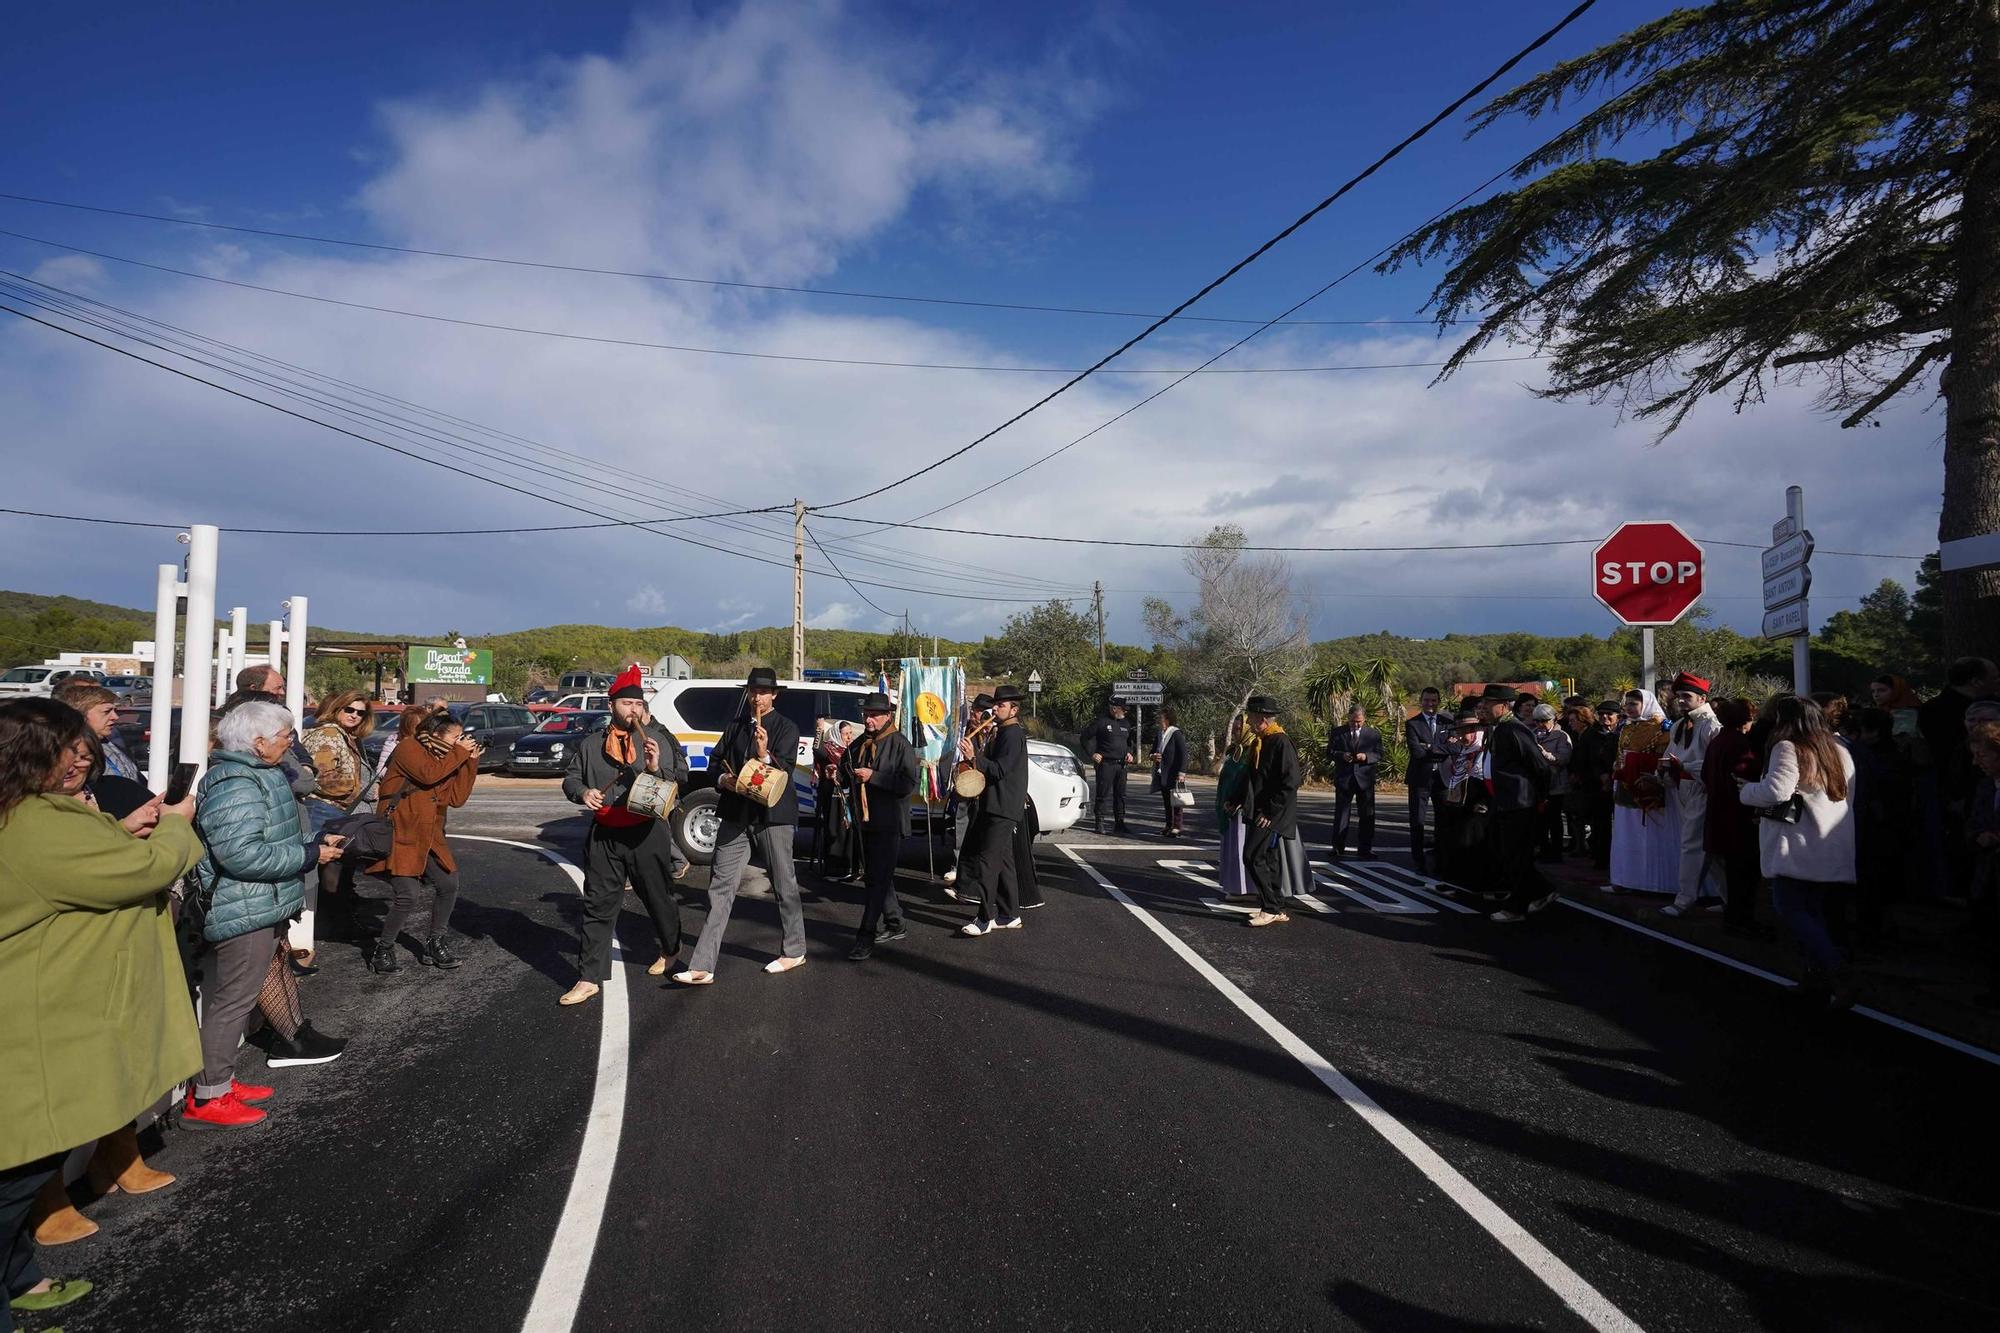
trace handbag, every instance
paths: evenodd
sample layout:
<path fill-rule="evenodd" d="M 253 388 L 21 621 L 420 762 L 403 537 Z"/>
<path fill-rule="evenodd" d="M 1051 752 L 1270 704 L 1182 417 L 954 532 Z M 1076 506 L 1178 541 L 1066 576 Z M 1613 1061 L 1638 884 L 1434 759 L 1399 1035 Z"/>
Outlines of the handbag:
<path fill-rule="evenodd" d="M 1176 808 L 1185 809 L 1192 809 L 1195 803 L 1194 795 L 1183 781 L 1177 781 L 1171 794 L 1172 803 Z"/>
<path fill-rule="evenodd" d="M 387 859 L 393 846 L 393 825 L 390 817 L 407 793 L 405 789 L 384 801 L 379 811 L 354 813 L 330 820 L 322 829 L 322 833 L 342 836 L 346 839 L 341 850 L 341 860 L 358 860 L 363 866 Z"/>
<path fill-rule="evenodd" d="M 1805 803 L 1803 794 L 1795 792 L 1789 799 L 1774 806 L 1757 808 L 1757 817 L 1783 824 L 1794 825 L 1800 822 L 1804 812 Z"/>

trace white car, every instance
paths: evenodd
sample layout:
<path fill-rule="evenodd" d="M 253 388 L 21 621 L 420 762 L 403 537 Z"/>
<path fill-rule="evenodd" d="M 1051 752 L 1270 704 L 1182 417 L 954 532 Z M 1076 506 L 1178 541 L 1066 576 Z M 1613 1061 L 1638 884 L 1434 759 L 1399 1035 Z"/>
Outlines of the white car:
<path fill-rule="evenodd" d="M 1075 755 L 1065 746 L 1052 742 L 1030 739 L 1027 744 L 1030 763 L 1026 814 L 1032 833 L 1040 835 L 1062 832 L 1074 826 L 1090 812 L 1091 788 Z M 922 825 L 928 818 L 928 810 L 920 805 L 914 808 L 915 822 Z"/>
<path fill-rule="evenodd" d="M 603 692 L 580 692 L 565 695 L 555 701 L 550 707 L 571 709 L 579 711 L 609 711 L 609 695 Z"/>
<path fill-rule="evenodd" d="M 104 672 L 88 667 L 72 668 L 37 666 L 18 666 L 0 674 L 0 697 L 50 696 L 56 687 L 73 678 L 89 679 L 101 684 L 105 679 Z"/>

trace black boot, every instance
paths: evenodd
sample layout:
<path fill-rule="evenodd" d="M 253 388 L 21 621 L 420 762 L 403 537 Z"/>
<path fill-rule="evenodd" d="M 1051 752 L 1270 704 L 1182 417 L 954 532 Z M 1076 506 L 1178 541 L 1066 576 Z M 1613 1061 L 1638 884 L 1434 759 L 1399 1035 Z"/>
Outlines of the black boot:
<path fill-rule="evenodd" d="M 450 951 L 441 936 L 432 936 L 424 945 L 420 953 L 420 961 L 427 965 L 434 966 L 441 970 L 452 970 L 462 965 L 462 960 Z"/>
<path fill-rule="evenodd" d="M 368 960 L 368 965 L 373 973 L 391 973 L 400 970 L 400 963 L 397 957 L 396 947 L 393 941 L 378 941 Z"/>

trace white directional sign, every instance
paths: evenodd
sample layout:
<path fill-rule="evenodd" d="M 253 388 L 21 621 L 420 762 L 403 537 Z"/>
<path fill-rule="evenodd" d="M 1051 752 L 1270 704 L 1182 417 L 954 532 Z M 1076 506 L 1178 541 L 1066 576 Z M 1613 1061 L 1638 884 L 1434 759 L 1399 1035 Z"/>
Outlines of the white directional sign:
<path fill-rule="evenodd" d="M 1814 542 L 1810 532 L 1802 531 L 1773 545 L 1762 553 L 1762 571 L 1764 578 L 1770 579 L 1785 571 L 1805 565 L 1813 552 Z"/>
<path fill-rule="evenodd" d="M 1782 638 L 1806 635 L 1809 631 L 1808 603 L 1802 599 L 1766 613 L 1762 625 L 1762 635 L 1767 638 Z"/>
<path fill-rule="evenodd" d="M 1110 692 L 1112 697 L 1137 702 L 1154 702 L 1162 700 L 1164 696 L 1164 683 L 1156 681 L 1121 681 L 1112 683 Z"/>
<path fill-rule="evenodd" d="M 1802 566 L 1786 571 L 1763 582 L 1763 603 L 1766 610 L 1773 610 L 1804 598 L 1812 585 L 1810 569 Z"/>

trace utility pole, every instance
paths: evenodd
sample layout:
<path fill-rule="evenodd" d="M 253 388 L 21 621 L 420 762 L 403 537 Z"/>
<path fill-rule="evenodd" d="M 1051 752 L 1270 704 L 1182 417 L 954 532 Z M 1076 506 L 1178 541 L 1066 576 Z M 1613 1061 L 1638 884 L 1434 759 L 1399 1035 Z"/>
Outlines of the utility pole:
<path fill-rule="evenodd" d="M 1093 609 L 1096 623 L 1100 665 L 1105 661 L 1105 615 L 1101 580 L 1093 580 Z"/>
<path fill-rule="evenodd" d="M 804 524 L 806 508 L 802 500 L 795 498 L 793 507 L 794 521 L 794 597 L 790 679 L 803 680 L 804 660 L 804 552 L 805 530 Z"/>

